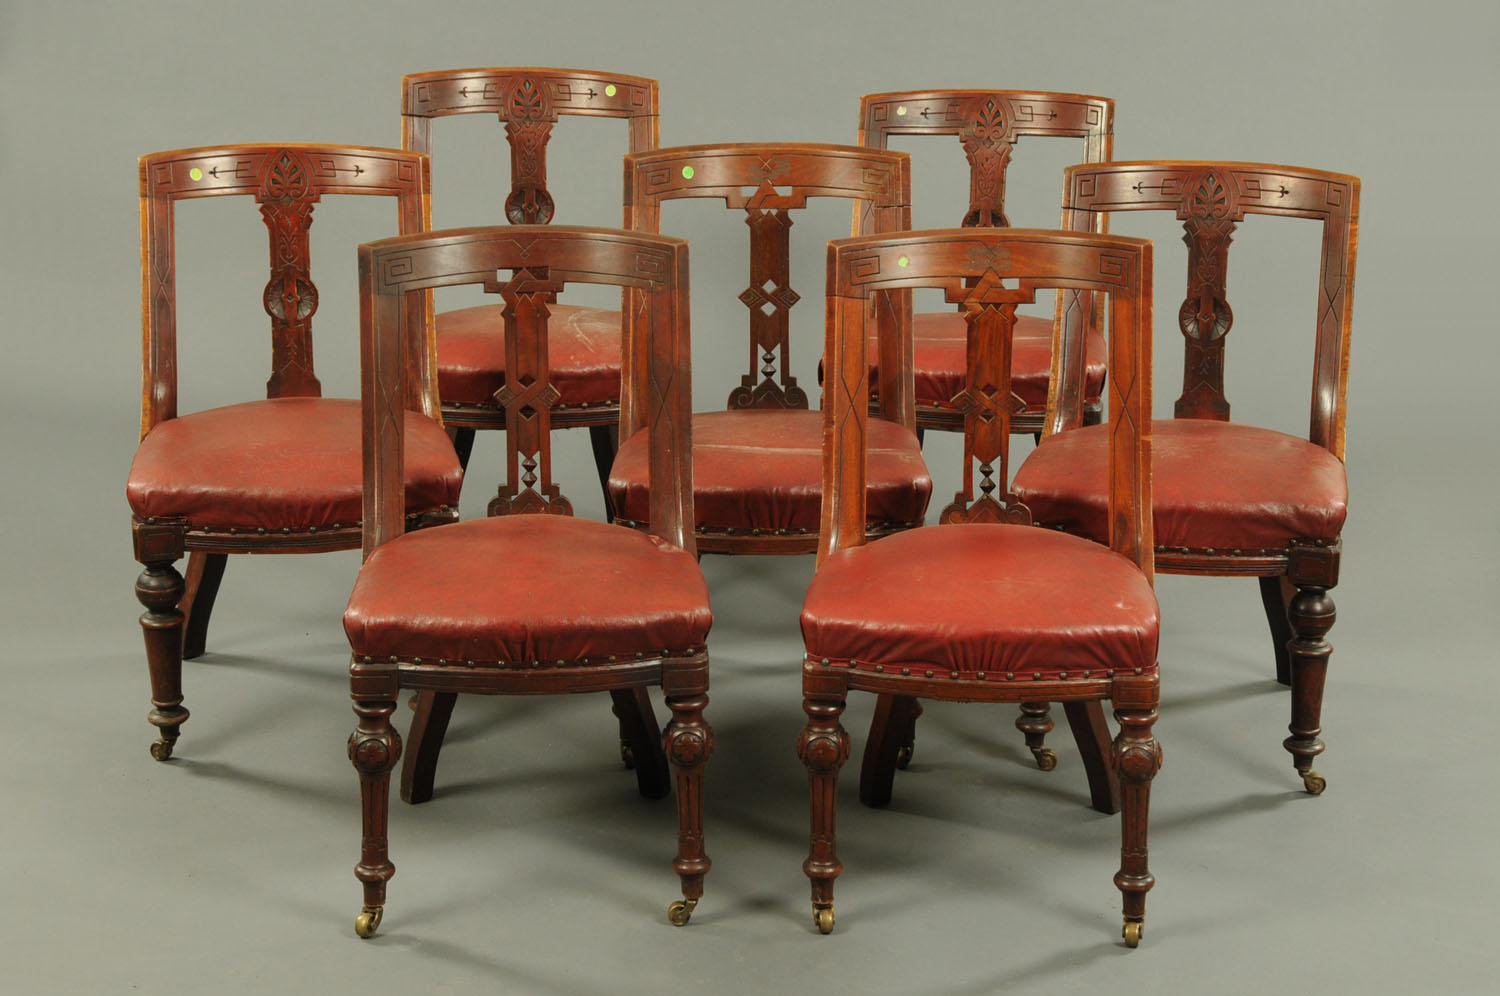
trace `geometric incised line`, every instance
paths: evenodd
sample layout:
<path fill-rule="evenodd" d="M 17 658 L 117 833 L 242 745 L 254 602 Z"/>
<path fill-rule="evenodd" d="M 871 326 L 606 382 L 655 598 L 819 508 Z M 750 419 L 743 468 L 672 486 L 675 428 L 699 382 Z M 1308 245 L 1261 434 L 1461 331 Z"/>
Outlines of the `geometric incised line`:
<path fill-rule="evenodd" d="M 969 248 L 967 259 L 968 266 L 978 271 L 991 270 L 1004 270 L 1009 268 L 1011 260 L 1010 253 L 1002 246 L 990 246 L 976 245 Z"/>
<path fill-rule="evenodd" d="M 549 383 L 542 385 L 528 378 L 522 378 L 523 382 L 519 390 L 508 382 L 493 394 L 498 405 L 508 409 L 516 404 L 532 410 L 533 415 L 537 406 L 549 410 L 560 398 L 560 393 L 557 388 Z"/>

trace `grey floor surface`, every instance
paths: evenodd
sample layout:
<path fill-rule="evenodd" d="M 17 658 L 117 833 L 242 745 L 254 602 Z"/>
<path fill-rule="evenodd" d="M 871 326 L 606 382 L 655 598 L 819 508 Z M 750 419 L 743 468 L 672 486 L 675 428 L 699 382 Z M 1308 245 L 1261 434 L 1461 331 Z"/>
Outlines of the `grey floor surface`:
<path fill-rule="evenodd" d="M 0 0 L 0 328 L 0 426 L 4 764 L 0 771 L 0 994 L 989 992 L 1494 994 L 1499 906 L 1500 519 L 1497 515 L 1493 203 L 1484 178 L 1500 147 L 1495 115 L 1500 7 L 1461 0 L 1268 0 L 1253 6 L 1207 2 L 710 3 L 264 2 L 238 8 L 176 0 L 129 4 Z M 1347 458 L 1352 496 L 1324 716 L 1326 794 L 1306 797 L 1281 746 L 1288 716 L 1254 582 L 1161 578 L 1164 766 L 1153 793 L 1148 936 L 1134 952 L 1119 942 L 1118 821 L 1090 811 L 1076 752 L 1060 727 L 1056 771 L 1036 771 L 1006 708 L 933 704 L 920 724 L 916 758 L 883 812 L 857 804 L 855 763 L 842 783 L 837 931 L 823 938 L 811 926 L 806 878 L 806 781 L 792 746 L 801 723 L 797 615 L 811 559 L 706 558 L 714 609 L 706 842 L 715 865 L 690 926 L 672 928 L 674 816 L 670 801 L 644 802 L 619 764 L 607 698 L 461 701 L 432 802 L 392 811 L 393 882 L 380 936 L 357 939 L 358 787 L 348 759 L 347 646 L 339 622 L 358 554 L 232 560 L 203 659 L 185 668 L 190 719 L 171 763 L 150 760 L 149 697 L 123 491 L 138 415 L 139 299 L 136 156 L 161 149 L 257 139 L 395 144 L 399 74 L 460 66 L 527 65 L 609 68 L 662 80 L 663 141 L 852 141 L 860 93 L 933 86 L 1024 87 L 1115 96 L 1115 156 L 1291 161 L 1364 178 Z M 252 207 L 202 202 L 180 212 L 183 410 L 256 396 L 265 376 L 265 232 Z M 1232 249 L 1234 416 L 1294 432 L 1305 427 L 1314 286 L 1295 281 L 1317 257 L 1316 231 L 1246 223 Z M 313 233 L 319 373 L 329 394 L 357 394 L 352 246 L 392 232 L 388 205 L 325 205 Z M 707 208 L 669 226 L 692 241 L 696 404 L 719 407 L 741 364 L 741 310 L 721 334 L 700 310 L 743 287 L 743 229 Z M 493 120 L 444 128 L 433 172 L 435 225 L 496 221 L 506 163 Z M 617 220 L 622 136 L 558 126 L 548 171 L 563 223 Z M 823 241 L 847 233 L 846 205 L 810 210 L 793 234 L 798 374 L 810 386 L 819 339 Z M 1181 229 L 1168 219 L 1156 227 L 1112 226 L 1157 241 L 1157 413 L 1169 412 L 1181 367 L 1173 319 L 1182 278 Z M 1007 183 L 1014 224 L 1055 225 L 1059 171 L 1077 149 L 1021 148 Z M 957 148 L 930 155 L 913 140 L 916 225 L 951 224 L 967 189 Z M 585 435 L 565 432 L 557 462 L 581 515 L 599 516 Z M 478 515 L 499 473 L 499 440 L 482 438 L 463 503 Z M 957 484 L 952 438 L 928 440 L 940 504 Z M 854 698 L 846 722 L 860 751 L 872 702 Z"/>

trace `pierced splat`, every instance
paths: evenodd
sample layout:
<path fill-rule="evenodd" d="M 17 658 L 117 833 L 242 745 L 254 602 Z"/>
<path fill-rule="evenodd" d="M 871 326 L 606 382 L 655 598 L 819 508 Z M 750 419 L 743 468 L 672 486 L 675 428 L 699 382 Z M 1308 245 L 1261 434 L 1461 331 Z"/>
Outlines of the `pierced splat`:
<path fill-rule="evenodd" d="M 320 199 L 317 188 L 312 182 L 312 165 L 302 154 L 285 148 L 274 155 L 256 195 L 270 238 L 270 278 L 263 292 L 263 307 L 272 320 L 272 373 L 266 385 L 267 397 L 321 396 L 321 386 L 312 368 L 311 319 L 318 306 L 318 295 L 309 275 L 309 232 L 314 204 Z"/>
<path fill-rule="evenodd" d="M 550 380 L 547 347 L 548 304 L 555 303 L 559 286 L 552 282 L 545 267 L 517 269 L 511 279 L 502 283 L 498 278 L 483 285 L 486 293 L 499 293 L 505 302 L 502 312 L 505 324 L 506 384 L 494 394 L 506 414 L 507 476 L 486 509 L 489 515 L 540 513 L 572 515 L 572 506 L 551 478 L 551 409 L 561 396 Z"/>
<path fill-rule="evenodd" d="M 1184 223 L 1184 241 L 1189 249 L 1187 294 L 1177 317 L 1186 342 L 1183 395 L 1175 402 L 1175 417 L 1229 421 L 1230 407 L 1224 392 L 1224 339 L 1234 319 L 1226 298 L 1227 254 L 1239 213 L 1231 185 L 1216 170 L 1208 169 L 1196 176 L 1186 188 L 1191 191 L 1177 212 Z"/>
<path fill-rule="evenodd" d="M 729 409 L 808 409 L 807 395 L 787 371 L 789 344 L 789 312 L 801 297 L 789 286 L 791 207 L 801 207 L 806 199 L 777 194 L 773 184 L 786 173 L 786 163 L 773 159 L 762 164 L 760 185 L 744 204 L 751 234 L 750 257 L 750 285 L 738 297 L 750 311 L 750 369 L 728 398 Z"/>
<path fill-rule="evenodd" d="M 554 213 L 554 202 L 546 187 L 546 147 L 558 115 L 548 98 L 545 84 L 530 76 L 523 76 L 515 80 L 507 98 L 506 109 L 500 116 L 505 123 L 511 154 L 512 190 L 505 202 L 507 219 L 513 224 L 544 224 L 550 222 Z"/>
<path fill-rule="evenodd" d="M 998 485 L 1008 489 L 1008 446 L 1011 420 L 1027 406 L 1011 389 L 1011 366 L 1016 303 L 983 303 L 981 290 L 998 284 L 991 272 L 985 274 L 964 306 L 968 328 L 966 389 L 951 400 L 964 415 L 964 485 L 940 516 L 941 523 L 984 522 L 1032 524 L 1031 511 L 1014 495 L 1003 489 L 997 499 L 994 493 Z M 974 475 L 977 462 L 980 476 L 976 498 Z"/>
<path fill-rule="evenodd" d="M 1005 173 L 1016 138 L 1011 133 L 1005 110 L 992 98 L 986 98 L 966 126 L 958 133 L 970 166 L 970 206 L 962 221 L 962 227 L 1005 227 L 1010 224 L 1004 213 Z"/>

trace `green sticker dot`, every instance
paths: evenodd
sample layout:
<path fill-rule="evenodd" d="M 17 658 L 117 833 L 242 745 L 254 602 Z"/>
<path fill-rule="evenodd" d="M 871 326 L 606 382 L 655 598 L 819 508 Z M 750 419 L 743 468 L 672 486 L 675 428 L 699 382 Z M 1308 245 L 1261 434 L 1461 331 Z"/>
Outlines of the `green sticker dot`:
<path fill-rule="evenodd" d="M 898 257 L 897 262 L 898 267 L 906 268 L 909 264 L 909 258 L 903 254 L 902 256 Z"/>
<path fill-rule="evenodd" d="M 201 169 L 197 167 L 194 167 L 190 169 L 189 175 L 192 180 L 197 181 L 202 179 L 203 173 Z"/>
<path fill-rule="evenodd" d="M 611 97 L 615 96 L 617 92 L 617 87 L 613 84 L 608 84 L 605 88 L 605 94 Z"/>
<path fill-rule="evenodd" d="M 907 108 L 903 105 L 896 108 L 896 114 L 899 116 L 905 116 L 907 113 Z"/>
<path fill-rule="evenodd" d="M 695 172 L 692 166 L 684 166 L 681 171 L 683 178 L 688 179 L 693 178 Z"/>

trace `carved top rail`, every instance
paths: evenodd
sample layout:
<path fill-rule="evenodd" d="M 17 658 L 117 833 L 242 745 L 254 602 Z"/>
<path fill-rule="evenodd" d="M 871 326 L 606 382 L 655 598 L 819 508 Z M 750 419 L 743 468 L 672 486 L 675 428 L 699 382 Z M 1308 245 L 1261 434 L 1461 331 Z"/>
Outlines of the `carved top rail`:
<path fill-rule="evenodd" d="M 365 434 L 365 554 L 403 531 L 402 400 L 409 397 L 403 358 L 410 316 L 401 301 L 421 300 L 434 287 L 474 284 L 503 297 L 510 378 L 504 391 L 509 475 L 493 512 L 570 512 L 570 507 L 551 479 L 550 409 L 557 397 L 547 362 L 547 305 L 566 284 L 577 282 L 610 284 L 633 290 L 639 318 L 627 339 L 621 422 L 622 438 L 651 425 L 650 512 L 653 533 L 693 552 L 689 415 L 691 407 L 687 242 L 659 235 L 567 226 L 500 226 L 449 231 L 384 240 L 359 247 Z M 428 350 L 421 373 L 428 384 L 433 361 Z"/>
<path fill-rule="evenodd" d="M 939 289 L 965 313 L 970 327 L 969 367 L 965 393 L 965 486 L 943 513 L 943 522 L 1031 522 L 1030 510 L 1008 491 L 1009 420 L 1022 406 L 1009 388 L 1016 305 L 1033 302 L 1040 288 L 1108 295 L 1110 366 L 1109 456 L 1111 547 L 1132 559 L 1151 578 L 1153 558 L 1150 481 L 1152 248 L 1147 240 L 1090 234 L 1021 229 L 970 228 L 914 232 L 896 236 L 860 236 L 829 243 L 827 271 L 829 303 L 825 355 L 825 450 L 820 555 L 865 542 L 865 436 L 869 394 L 866 325 L 871 294 L 924 287 Z M 1057 329 L 1054 354 L 1062 359 L 1053 379 L 1078 383 L 1078 391 L 1049 398 L 1049 406 L 1066 396 L 1080 418 L 1085 320 L 1076 309 Z M 979 496 L 974 495 L 974 464 L 982 476 Z"/>
<path fill-rule="evenodd" d="M 318 396 L 322 390 L 313 369 L 311 321 L 319 299 L 309 273 L 308 232 L 315 203 L 328 194 L 386 195 L 397 198 L 400 233 L 422 232 L 429 224 L 429 170 L 426 156 L 404 151 L 353 146 L 282 143 L 195 148 L 154 153 L 139 159 L 143 318 L 143 387 L 141 436 L 156 424 L 177 415 L 174 203 L 182 199 L 227 195 L 254 195 L 270 235 L 270 275 L 261 302 L 272 324 L 272 373 L 267 385 L 267 397 Z"/>
<path fill-rule="evenodd" d="M 1174 406 L 1177 417 L 1229 420 L 1230 407 L 1224 393 L 1224 340 L 1234 320 L 1226 292 L 1228 249 L 1236 227 L 1248 213 L 1316 219 L 1323 227 L 1316 324 L 1316 345 L 1309 438 L 1342 459 L 1345 445 L 1345 414 L 1360 183 L 1354 176 L 1283 165 L 1227 162 L 1124 162 L 1069 167 L 1065 177 L 1064 223 L 1072 230 L 1087 230 L 1109 211 L 1170 210 L 1183 222 L 1188 253 L 1187 293 L 1177 315 L 1186 345 L 1183 393 Z"/>
<path fill-rule="evenodd" d="M 552 219 L 556 205 L 546 187 L 546 147 L 559 115 L 577 115 L 629 119 L 629 151 L 655 149 L 659 143 L 659 98 L 657 81 L 639 77 L 582 70 L 525 67 L 459 69 L 411 74 L 403 77 L 403 148 L 430 154 L 432 118 L 469 113 L 495 114 L 504 125 L 511 152 L 511 192 L 506 201 L 507 220 L 519 224 L 547 223 Z"/>
<path fill-rule="evenodd" d="M 873 229 L 886 234 L 910 228 L 910 162 L 906 153 L 848 146 L 793 143 L 743 143 L 676 147 L 628 155 L 625 166 L 626 226 L 635 230 L 659 232 L 661 202 L 675 198 L 702 197 L 722 199 L 729 210 L 745 210 L 751 234 L 750 282 L 739 298 L 750 311 L 749 371 L 729 396 L 729 408 L 808 408 L 807 396 L 788 372 L 789 310 L 801 297 L 789 286 L 791 211 L 805 207 L 809 197 L 844 197 L 869 206 Z M 887 320 L 895 320 L 895 308 L 886 310 Z M 904 369 L 893 362 L 894 373 Z"/>
<path fill-rule="evenodd" d="M 1000 90 L 944 90 L 879 93 L 861 97 L 858 144 L 874 148 L 887 148 L 889 136 L 909 134 L 953 135 L 959 137 L 970 166 L 970 203 L 961 223 L 965 227 L 990 227 L 1010 224 L 1004 212 L 1005 177 L 1013 147 L 1021 136 L 1047 136 L 1083 138 L 1083 163 L 1108 162 L 1112 154 L 1114 103 L 1112 99 L 1078 94 Z M 870 232 L 866 218 L 855 215 L 855 233 Z"/>

